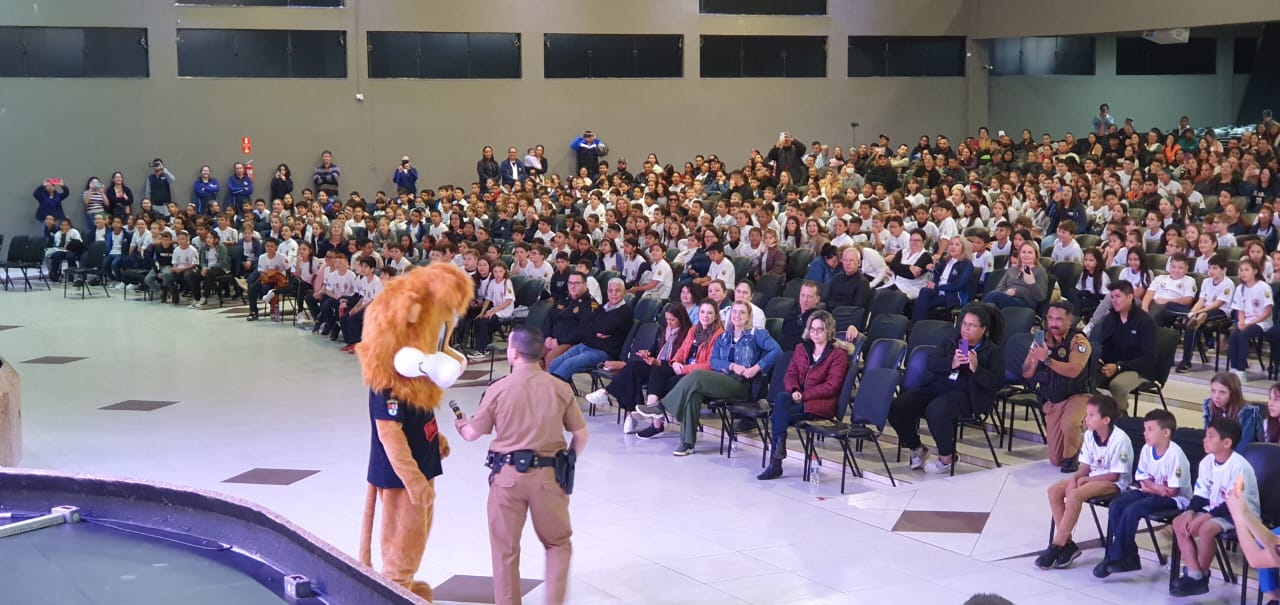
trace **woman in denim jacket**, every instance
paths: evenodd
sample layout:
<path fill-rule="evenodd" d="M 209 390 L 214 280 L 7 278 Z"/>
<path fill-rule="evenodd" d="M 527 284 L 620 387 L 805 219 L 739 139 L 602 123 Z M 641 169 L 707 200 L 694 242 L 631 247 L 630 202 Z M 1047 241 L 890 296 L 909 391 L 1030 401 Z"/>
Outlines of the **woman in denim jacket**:
<path fill-rule="evenodd" d="M 703 402 L 708 399 L 747 398 L 752 394 L 753 378 L 767 376 L 781 352 L 779 345 L 766 330 L 752 329 L 752 305 L 748 302 L 735 302 L 732 307 L 729 325 L 716 340 L 710 358 L 710 370 L 696 370 L 681 378 L 670 392 L 663 397 L 657 406 L 643 405 L 636 408 L 638 415 L 654 418 L 668 414 L 681 424 L 681 444 L 672 454 L 678 456 L 686 456 L 693 453 L 698 421 Z"/>

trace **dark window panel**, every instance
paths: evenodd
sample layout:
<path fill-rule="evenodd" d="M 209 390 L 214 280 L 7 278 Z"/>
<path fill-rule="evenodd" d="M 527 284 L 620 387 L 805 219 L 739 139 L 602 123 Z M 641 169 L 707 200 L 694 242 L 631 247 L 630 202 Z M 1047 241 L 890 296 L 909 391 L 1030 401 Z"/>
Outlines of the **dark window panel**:
<path fill-rule="evenodd" d="M 700 42 L 700 71 L 701 77 L 708 78 L 741 77 L 742 72 L 741 45 L 741 37 L 735 36 L 702 36 Z"/>
<path fill-rule="evenodd" d="M 338 79 L 347 77 L 346 50 L 346 33 L 339 31 L 323 31 L 300 30 L 290 32 L 290 76 L 300 78 L 333 78 Z"/>
<path fill-rule="evenodd" d="M 885 74 L 886 38 L 878 36 L 850 36 L 848 52 L 848 77 L 870 77 L 881 76 Z"/>
<path fill-rule="evenodd" d="M 701 14 L 762 15 L 827 15 L 827 0 L 700 0 L 699 5 Z"/>
<path fill-rule="evenodd" d="M 369 77 L 374 78 L 421 78 L 419 66 L 420 49 L 419 44 L 419 34 L 415 32 L 372 32 L 368 34 L 368 47 Z"/>
<path fill-rule="evenodd" d="M 1091 37 L 1030 37 L 998 40 L 991 41 L 990 54 L 993 75 L 1095 75 L 1095 39 Z"/>
<path fill-rule="evenodd" d="M 77 78 L 84 76 L 84 30 L 76 28 L 41 28 L 26 28 L 23 32 L 23 42 L 25 49 L 25 59 L 26 73 L 28 77 Z"/>
<path fill-rule="evenodd" d="M 1022 48 L 1021 39 L 999 39 L 990 41 L 989 58 L 992 68 L 991 75 L 1015 75 L 1022 74 L 1022 67 L 1021 62 Z"/>
<path fill-rule="evenodd" d="M 926 50 L 916 43 L 916 38 L 891 38 L 887 40 L 886 48 L 885 75 L 897 77 L 911 77 L 922 76 L 926 75 L 928 58 L 926 54 Z"/>
<path fill-rule="evenodd" d="M 277 78 L 289 76 L 288 55 L 288 32 L 281 30 L 238 30 L 233 33 L 233 44 L 235 56 L 234 63 L 235 77 L 256 78 Z"/>
<path fill-rule="evenodd" d="M 521 59 L 520 34 L 514 33 L 471 33 L 469 37 L 471 70 L 470 77 L 474 78 L 507 79 L 518 79 L 522 76 Z"/>
<path fill-rule="evenodd" d="M 741 77 L 785 77 L 785 63 L 783 52 L 785 44 L 782 38 L 777 36 L 748 36 L 742 38 L 742 66 Z"/>
<path fill-rule="evenodd" d="M 634 36 L 595 35 L 588 37 L 589 77 L 622 78 L 636 77 L 636 53 Z"/>
<path fill-rule="evenodd" d="M 930 37 L 922 39 L 922 43 L 925 48 L 927 57 L 924 75 L 932 77 L 959 77 L 965 75 L 965 60 L 966 56 L 965 39 L 961 37 Z"/>
<path fill-rule="evenodd" d="M 1250 75 L 1254 72 L 1254 68 L 1258 49 L 1258 39 L 1254 37 L 1250 37 L 1236 36 L 1233 42 L 1233 73 L 1237 74 Z"/>
<path fill-rule="evenodd" d="M 85 75 L 91 77 L 140 77 L 144 78 L 149 76 L 148 52 L 145 46 L 146 29 L 93 28 L 85 30 Z"/>
<path fill-rule="evenodd" d="M 826 47 L 826 37 L 792 37 L 785 40 L 785 77 L 825 77 L 827 56 Z"/>
<path fill-rule="evenodd" d="M 611 35 L 545 34 L 544 39 L 544 78 L 599 78 L 678 77 L 683 73 L 682 54 L 679 47 L 682 37 L 678 35 Z"/>
<path fill-rule="evenodd" d="M 655 35 L 637 38 L 636 43 L 637 61 L 636 76 L 644 78 L 678 78 L 683 76 L 683 38 L 679 35 Z"/>
<path fill-rule="evenodd" d="M 23 57 L 21 29 L 16 27 L 0 27 L 0 78 L 19 78 L 25 76 Z"/>
<path fill-rule="evenodd" d="M 1210 75 L 1216 72 L 1216 39 L 1203 37 L 1190 39 L 1188 43 L 1163 45 L 1148 41 L 1139 37 L 1121 37 L 1116 39 L 1116 75 Z"/>
<path fill-rule="evenodd" d="M 467 33 L 449 33 L 431 32 L 421 34 L 421 77 L 447 79 L 467 78 L 468 72 Z"/>
<path fill-rule="evenodd" d="M 178 52 L 178 66 L 179 76 L 188 77 L 236 77 L 236 57 L 233 47 L 233 30 L 201 30 L 189 29 L 179 31 Z"/>
<path fill-rule="evenodd" d="M 545 38 L 544 61 L 544 78 L 589 78 L 588 61 L 589 42 L 586 36 L 557 34 L 547 34 Z"/>

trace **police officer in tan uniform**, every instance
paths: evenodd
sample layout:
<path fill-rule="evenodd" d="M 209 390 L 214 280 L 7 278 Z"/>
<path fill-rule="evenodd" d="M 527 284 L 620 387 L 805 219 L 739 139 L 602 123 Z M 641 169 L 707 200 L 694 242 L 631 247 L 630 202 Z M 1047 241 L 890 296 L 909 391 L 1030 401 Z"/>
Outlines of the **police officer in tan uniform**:
<path fill-rule="evenodd" d="M 491 489 L 487 505 L 496 605 L 521 604 L 519 565 L 521 535 L 526 516 L 531 514 L 534 529 L 546 550 L 545 603 L 564 604 L 571 553 L 571 528 L 568 510 L 572 479 L 572 463 L 585 448 L 588 438 L 586 424 L 569 385 L 541 369 L 539 362 L 544 353 L 544 337 L 536 328 L 522 326 L 514 328 L 508 340 L 507 355 L 512 367 L 511 374 L 491 385 L 482 397 L 478 411 L 469 421 L 460 417 L 455 424 L 464 440 L 472 441 L 497 429 L 488 456 Z M 566 447 L 564 431 L 572 433 L 572 442 Z"/>

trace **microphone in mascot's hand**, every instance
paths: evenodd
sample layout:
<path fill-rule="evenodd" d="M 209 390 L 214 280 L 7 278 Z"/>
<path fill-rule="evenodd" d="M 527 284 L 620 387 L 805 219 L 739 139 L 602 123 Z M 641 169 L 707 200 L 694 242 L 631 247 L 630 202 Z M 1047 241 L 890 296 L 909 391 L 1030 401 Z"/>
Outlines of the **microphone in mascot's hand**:
<path fill-rule="evenodd" d="M 450 408 L 453 412 L 456 418 L 456 419 L 460 420 L 464 419 L 464 415 L 458 404 L 455 400 L 450 400 L 448 404 Z"/>

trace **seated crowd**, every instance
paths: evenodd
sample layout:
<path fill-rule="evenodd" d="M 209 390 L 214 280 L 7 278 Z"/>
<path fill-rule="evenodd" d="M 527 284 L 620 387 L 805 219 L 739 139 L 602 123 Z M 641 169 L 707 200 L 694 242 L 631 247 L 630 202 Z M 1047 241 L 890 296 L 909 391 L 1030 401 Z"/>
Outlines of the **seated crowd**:
<path fill-rule="evenodd" d="M 1268 116 L 1255 132 L 1225 142 L 1186 127 L 1168 135 L 1106 120 L 1085 138 L 990 135 L 984 127 L 954 148 L 946 136 L 893 146 L 887 137 L 845 151 L 815 141 L 808 148 L 785 132 L 766 154 L 754 150 L 736 167 L 712 154 L 673 166 L 650 154 L 633 175 L 624 159 L 610 167 L 599 145 L 573 145 L 577 166 L 565 177 L 552 173 L 540 146 L 522 160 L 512 146 L 501 163 L 485 146 L 470 185 L 419 189 L 417 172 L 406 155 L 393 176 L 395 195 L 338 195 L 340 171 L 327 151 L 297 200 L 288 166 L 280 165 L 270 181 L 270 199 L 253 197 L 253 182 L 237 163 L 224 196 L 204 166 L 185 205 L 176 203 L 176 179 L 157 158 L 138 207 L 119 172 L 106 187 L 94 177 L 82 195 L 92 232 L 78 233 L 61 209 L 67 188 L 54 178 L 35 190 L 51 278 L 81 263 L 98 241 L 98 279 L 201 308 L 212 294 L 246 296 L 253 321 L 263 301 L 277 323 L 286 298 L 313 317 L 313 330 L 352 347 L 359 342 L 362 312 L 388 279 L 429 262 L 454 262 L 475 279 L 476 302 L 454 337 L 473 361 L 485 358 L 506 325 L 537 320 L 546 340 L 545 367 L 561 380 L 602 369 L 612 379 L 584 397 L 595 406 L 615 402 L 625 412 L 624 431 L 653 439 L 671 422 L 680 426 L 676 456 L 693 454 L 705 401 L 767 399 L 771 457 L 760 479 L 781 477 L 788 428 L 807 421 L 837 421 L 846 378 L 868 362 L 869 346 L 932 321 L 951 327 L 918 362 L 929 379 L 895 395 L 887 418 L 914 471 L 954 472 L 957 423 L 992 418 L 999 393 L 1011 380 L 1032 386 L 1044 415 L 1049 461 L 1071 476 L 1048 490 L 1056 530 L 1037 566 L 1066 567 L 1080 554 L 1070 536 L 1085 500 L 1120 493 L 1110 511 L 1117 535 L 1095 572 L 1101 576 L 1138 568 L 1132 536 L 1140 512 L 1162 506 L 1187 510 L 1172 523 L 1188 564 L 1175 593 L 1199 594 L 1213 549 L 1200 546 L 1226 528 L 1257 527 L 1257 488 L 1236 449 L 1252 441 L 1280 442 L 1280 387 L 1263 408 L 1244 403 L 1241 387 L 1252 355 L 1270 343 L 1269 377 L 1280 372 L 1280 328 L 1273 319 L 1280 267 L 1274 212 L 1280 186 L 1275 148 L 1280 129 Z M 1204 409 L 1204 455 L 1198 482 L 1170 438 L 1177 424 L 1164 410 L 1147 414 L 1136 475 L 1131 473 L 1132 441 L 1116 427 L 1130 398 L 1163 369 L 1156 366 L 1158 336 L 1178 331 L 1182 345 L 1179 373 L 1225 339 L 1229 370 L 1215 375 Z M 1019 368 L 1006 360 L 1005 347 L 1038 324 L 1038 332 Z M 935 445 L 932 451 L 920 439 L 922 418 Z M 904 326 L 891 335 L 876 331 L 887 324 Z M 1274 574 L 1263 588 L 1276 598 Z"/>

